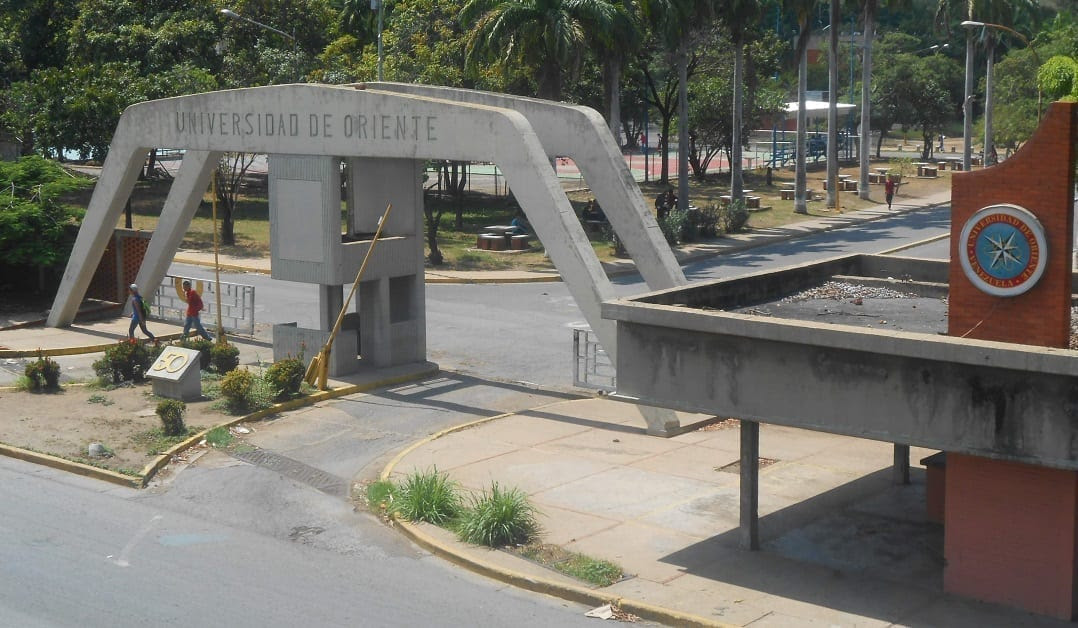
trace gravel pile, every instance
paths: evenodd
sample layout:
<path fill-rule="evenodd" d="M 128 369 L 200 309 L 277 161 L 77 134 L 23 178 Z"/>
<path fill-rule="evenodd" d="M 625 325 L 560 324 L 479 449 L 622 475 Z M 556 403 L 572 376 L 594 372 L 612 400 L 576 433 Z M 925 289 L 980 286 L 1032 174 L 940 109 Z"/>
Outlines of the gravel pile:
<path fill-rule="evenodd" d="M 858 285 L 846 282 L 828 281 L 820 286 L 800 292 L 782 299 L 779 303 L 789 303 L 814 299 L 846 300 L 859 298 L 864 299 L 898 299 L 915 297 L 916 295 L 882 287 Z"/>

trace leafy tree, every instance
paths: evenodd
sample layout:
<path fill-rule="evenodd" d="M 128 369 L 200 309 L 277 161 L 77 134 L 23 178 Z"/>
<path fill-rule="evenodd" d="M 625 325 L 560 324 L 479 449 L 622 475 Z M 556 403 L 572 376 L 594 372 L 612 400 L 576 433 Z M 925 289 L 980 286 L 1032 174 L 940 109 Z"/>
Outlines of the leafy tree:
<path fill-rule="evenodd" d="M 9 280 L 32 275 L 23 269 L 37 268 L 37 289 L 45 290 L 45 271 L 50 268 L 67 261 L 84 211 L 63 204 L 63 196 L 79 188 L 91 185 L 91 181 L 73 176 L 54 163 L 37 156 L 27 156 L 16 162 L 0 162 L 0 188 L 5 191 L 0 197 L 0 275 Z"/>
<path fill-rule="evenodd" d="M 564 82 L 575 77 L 591 36 L 607 42 L 612 34 L 616 13 L 614 7 L 603 0 L 469 0 L 462 10 L 460 20 L 469 30 L 465 67 L 474 70 L 481 61 L 494 61 L 506 72 L 512 68 L 525 68 L 536 79 L 538 97 L 553 100 L 561 100 Z"/>
<path fill-rule="evenodd" d="M 660 47 L 672 56 L 677 72 L 678 100 L 678 134 L 679 138 L 678 163 L 678 209 L 685 211 L 688 207 L 688 140 L 688 85 L 692 52 L 699 38 L 713 25 L 716 6 L 714 0 L 643 0 L 641 8 L 644 19 L 650 26 Z M 665 177 L 665 154 L 664 150 L 664 181 Z M 664 132 L 664 140 L 670 135 Z"/>
<path fill-rule="evenodd" d="M 1073 57 L 1058 55 L 1049 59 L 1039 70 L 1037 80 L 1049 97 L 1058 99 L 1067 98 L 1078 98 L 1078 62 Z"/>

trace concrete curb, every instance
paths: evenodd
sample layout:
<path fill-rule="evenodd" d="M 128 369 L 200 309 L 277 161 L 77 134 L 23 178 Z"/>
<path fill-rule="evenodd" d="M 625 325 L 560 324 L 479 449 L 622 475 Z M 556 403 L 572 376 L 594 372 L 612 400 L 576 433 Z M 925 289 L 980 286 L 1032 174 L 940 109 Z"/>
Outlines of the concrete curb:
<path fill-rule="evenodd" d="M 219 427 L 229 427 L 245 422 L 257 421 L 268 416 L 344 396 L 365 392 L 377 388 L 399 384 L 429 376 L 439 371 L 436 366 L 421 371 L 361 384 L 349 385 L 283 402 L 247 415 L 233 418 L 204 430 L 173 446 L 143 467 L 138 476 L 131 476 L 54 456 L 8 445 L 0 444 L 0 455 L 14 458 L 64 471 L 134 488 L 145 488 L 156 473 L 172 461 L 173 457 L 201 441 L 211 431 Z"/>
<path fill-rule="evenodd" d="M 734 625 L 711 621 L 705 618 L 615 595 L 604 595 L 602 591 L 527 575 L 466 555 L 454 547 L 446 544 L 425 532 L 422 527 L 400 519 L 391 514 L 390 518 L 401 532 L 413 542 L 440 558 L 484 576 L 522 589 L 592 606 L 612 604 L 643 619 L 673 625 L 706 628 L 733 628 Z M 422 446 L 448 435 L 500 419 L 515 415 L 520 412 L 511 412 L 482 418 L 439 431 L 410 445 L 397 454 L 382 470 L 378 478 L 383 481 L 387 481 L 394 469 L 407 455 Z M 570 402 L 575 400 L 562 400 L 528 409 L 530 411 L 544 409 Z"/>

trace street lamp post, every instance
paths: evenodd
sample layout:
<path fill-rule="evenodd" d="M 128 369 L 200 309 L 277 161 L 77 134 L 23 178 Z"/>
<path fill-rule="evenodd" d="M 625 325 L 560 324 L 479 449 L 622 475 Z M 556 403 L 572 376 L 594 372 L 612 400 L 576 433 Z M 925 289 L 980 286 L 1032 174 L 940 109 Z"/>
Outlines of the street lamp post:
<path fill-rule="evenodd" d="M 1010 33 L 1022 41 L 1030 51 L 1038 68 L 1041 64 L 1039 57 L 1028 38 L 1012 28 L 1003 25 L 970 20 L 959 23 L 963 27 L 969 29 L 980 27 L 1000 30 Z M 967 49 L 967 91 L 964 109 L 968 111 L 970 106 L 969 102 L 972 97 L 970 86 L 972 82 L 969 72 L 972 64 L 970 62 L 972 46 L 970 44 Z M 1037 121 L 1041 120 L 1042 98 L 1042 91 L 1039 83 L 1034 76 L 1034 80 L 1037 84 Z M 990 125 L 986 123 L 985 154 L 985 159 L 987 162 L 989 149 L 991 148 Z M 967 129 L 966 136 L 966 167 L 968 171 L 969 139 L 970 135 Z M 986 118 L 990 118 L 990 112 L 988 108 L 991 104 L 991 100 L 986 92 Z M 986 83 L 986 90 L 991 89 L 991 82 Z M 971 44 L 972 40 L 969 36 L 967 41 Z M 991 59 L 988 66 L 991 67 Z"/>
<path fill-rule="evenodd" d="M 229 9 L 220 9 L 220 13 L 230 18 L 243 21 L 277 34 L 292 41 L 292 80 L 295 81 L 297 42 L 295 35 L 295 28 L 294 26 L 292 35 L 268 25 L 247 17 L 241 15 Z"/>
<path fill-rule="evenodd" d="M 383 66 L 384 62 L 383 45 L 384 0 L 371 0 L 370 5 L 370 9 L 378 11 L 377 18 L 377 81 L 383 81 Z"/>

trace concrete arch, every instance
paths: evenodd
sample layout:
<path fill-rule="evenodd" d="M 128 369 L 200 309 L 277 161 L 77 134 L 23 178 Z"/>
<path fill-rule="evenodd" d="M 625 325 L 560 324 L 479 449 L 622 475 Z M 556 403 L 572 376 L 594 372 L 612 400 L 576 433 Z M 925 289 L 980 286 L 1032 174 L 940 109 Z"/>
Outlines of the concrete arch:
<path fill-rule="evenodd" d="M 487 92 L 425 85 L 383 82 L 361 84 L 367 89 L 397 92 L 511 109 L 524 115 L 535 130 L 549 158 L 564 156 L 572 158 L 580 169 L 594 196 L 649 287 L 654 290 L 680 286 L 688 283 L 637 185 L 625 163 L 619 148 L 601 115 L 592 108 L 532 98 Z"/>
<path fill-rule="evenodd" d="M 145 102 L 131 106 L 123 113 L 48 319 L 50 327 L 70 324 L 84 295 L 113 228 L 134 185 L 146 152 L 155 146 L 186 150 L 137 280 L 147 293 L 157 288 L 197 208 L 216 162 L 224 152 L 347 157 L 374 157 L 417 160 L 440 158 L 493 161 L 503 170 L 533 228 L 603 346 L 615 358 L 616 344 L 613 322 L 601 319 L 599 304 L 615 295 L 573 210 L 547 161 L 548 150 L 525 114 L 503 107 L 373 89 L 303 84 L 228 90 Z M 653 238 L 645 237 L 633 242 L 637 250 L 656 245 Z M 685 281 L 667 268 L 661 282 Z M 662 260 L 663 252 L 651 251 L 652 260 Z M 651 227 L 641 218 L 645 230 Z"/>

